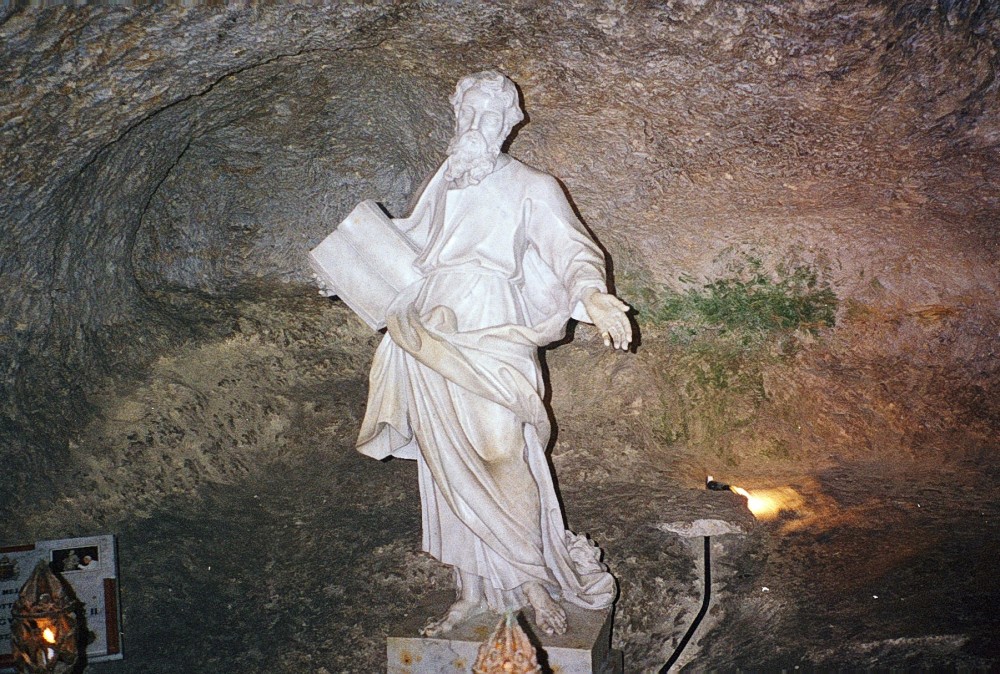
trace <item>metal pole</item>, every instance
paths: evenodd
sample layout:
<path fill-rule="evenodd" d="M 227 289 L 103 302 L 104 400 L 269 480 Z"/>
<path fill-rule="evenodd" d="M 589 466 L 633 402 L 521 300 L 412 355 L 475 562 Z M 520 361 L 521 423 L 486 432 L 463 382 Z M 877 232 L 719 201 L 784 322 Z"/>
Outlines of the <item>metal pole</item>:
<path fill-rule="evenodd" d="M 704 556 L 703 595 L 703 601 L 699 612 L 666 664 L 659 670 L 659 674 L 665 674 L 676 663 L 684 649 L 707 613 L 711 599 L 711 579 L 710 536 L 704 536 Z"/>

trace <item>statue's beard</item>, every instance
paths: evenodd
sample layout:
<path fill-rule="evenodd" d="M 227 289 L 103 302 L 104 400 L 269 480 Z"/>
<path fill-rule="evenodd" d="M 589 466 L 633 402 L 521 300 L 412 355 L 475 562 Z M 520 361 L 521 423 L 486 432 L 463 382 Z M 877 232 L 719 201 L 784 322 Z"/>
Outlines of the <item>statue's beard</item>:
<path fill-rule="evenodd" d="M 448 148 L 449 159 L 445 174 L 445 178 L 453 182 L 460 188 L 478 184 L 495 170 L 497 161 L 501 150 L 499 143 L 491 146 L 483 135 L 477 129 L 471 129 L 461 134 L 457 134 L 451 141 Z"/>

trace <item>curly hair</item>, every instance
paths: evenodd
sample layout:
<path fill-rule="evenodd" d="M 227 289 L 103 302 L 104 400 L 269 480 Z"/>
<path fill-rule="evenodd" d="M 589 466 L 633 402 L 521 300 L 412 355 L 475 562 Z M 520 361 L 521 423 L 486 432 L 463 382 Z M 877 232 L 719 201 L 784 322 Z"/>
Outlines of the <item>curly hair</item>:
<path fill-rule="evenodd" d="M 492 98 L 500 100 L 504 107 L 503 112 L 504 124 L 503 135 L 504 139 L 515 126 L 525 118 L 521 108 L 518 90 L 512 81 L 502 74 L 494 70 L 487 70 L 463 77 L 458 83 L 454 93 L 449 100 L 453 107 L 457 116 L 462 101 L 466 93 L 472 88 L 476 88 Z"/>

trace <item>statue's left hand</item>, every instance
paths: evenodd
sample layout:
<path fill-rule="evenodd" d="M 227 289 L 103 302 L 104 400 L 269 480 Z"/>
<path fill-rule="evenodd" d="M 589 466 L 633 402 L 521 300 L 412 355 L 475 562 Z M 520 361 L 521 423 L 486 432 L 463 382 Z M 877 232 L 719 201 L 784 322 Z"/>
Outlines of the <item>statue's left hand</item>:
<path fill-rule="evenodd" d="M 582 299 L 585 308 L 591 319 L 602 335 L 605 345 L 628 350 L 632 337 L 632 326 L 626 314 L 630 307 L 613 295 L 601 292 L 594 287 L 586 291 Z"/>

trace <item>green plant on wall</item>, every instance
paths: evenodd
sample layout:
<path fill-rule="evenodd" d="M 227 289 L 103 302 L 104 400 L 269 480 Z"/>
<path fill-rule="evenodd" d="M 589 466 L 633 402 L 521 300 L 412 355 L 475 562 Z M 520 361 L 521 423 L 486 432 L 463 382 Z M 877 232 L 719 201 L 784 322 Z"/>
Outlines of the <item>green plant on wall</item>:
<path fill-rule="evenodd" d="M 814 332 L 820 328 L 833 326 L 837 299 L 828 283 L 820 281 L 817 269 L 806 265 L 799 265 L 789 269 L 780 265 L 774 273 L 767 273 L 758 259 L 748 257 L 742 264 L 734 267 L 732 276 L 713 280 L 699 287 L 693 287 L 681 292 L 662 286 L 636 284 L 639 322 L 656 325 L 668 325 L 675 337 L 692 337 L 709 332 L 728 334 L 750 345 L 783 332 L 801 329 Z"/>
<path fill-rule="evenodd" d="M 682 291 L 643 281 L 642 276 L 626 275 L 622 282 L 622 294 L 634 305 L 645 341 L 662 339 L 669 352 L 662 371 L 665 393 L 660 417 L 655 423 L 658 435 L 666 443 L 685 442 L 722 455 L 728 451 L 720 437 L 752 423 L 766 397 L 763 369 L 787 359 L 797 348 L 796 332 L 816 334 L 821 328 L 834 326 L 837 297 L 815 268 L 808 265 L 780 266 L 768 273 L 759 259 L 746 257 L 730 267 L 728 275 L 695 286 L 690 279 L 682 279 L 691 286 Z"/>

